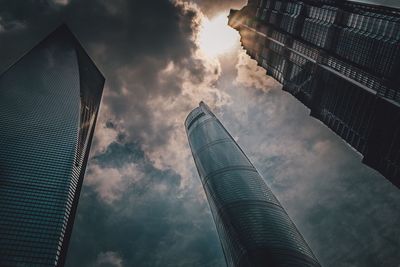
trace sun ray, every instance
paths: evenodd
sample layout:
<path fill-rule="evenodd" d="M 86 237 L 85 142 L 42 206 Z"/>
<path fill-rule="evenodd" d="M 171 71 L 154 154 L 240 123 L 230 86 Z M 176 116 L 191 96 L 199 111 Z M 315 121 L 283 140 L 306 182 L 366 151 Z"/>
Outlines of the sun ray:
<path fill-rule="evenodd" d="M 234 48 L 238 41 L 239 37 L 236 31 L 229 27 L 227 23 L 228 19 L 225 14 L 220 14 L 210 20 L 205 17 L 202 23 L 198 41 L 199 47 L 202 52 L 208 57 L 213 58 L 225 53 L 230 52 Z"/>

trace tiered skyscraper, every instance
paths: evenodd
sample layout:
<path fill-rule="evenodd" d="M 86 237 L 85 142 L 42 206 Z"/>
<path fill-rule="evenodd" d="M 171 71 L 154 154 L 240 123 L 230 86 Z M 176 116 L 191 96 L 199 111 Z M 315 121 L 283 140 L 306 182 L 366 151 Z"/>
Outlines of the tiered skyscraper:
<path fill-rule="evenodd" d="M 248 5 L 239 11 L 231 10 L 229 17 L 229 25 L 238 30 L 241 36 L 241 41 L 248 54 L 267 70 L 267 73 L 283 84 L 283 90 L 287 91 L 311 109 L 311 115 L 320 120 L 364 156 L 363 162 L 381 173 L 396 186 L 400 188 L 400 9 L 358 3 L 349 1 L 319 0 L 249 0 Z"/>
<path fill-rule="evenodd" d="M 228 266 L 237 267 L 264 267 L 268 266 L 279 267 L 287 266 L 296 267 L 311 267 L 320 266 L 318 262 L 303 238 L 285 211 L 242 150 L 207 106 L 202 101 L 199 106 L 190 113 L 185 122 L 186 130 L 195 163 L 211 209 Z"/>
<path fill-rule="evenodd" d="M 79 43 L 66 26 L 61 26 L 52 33 L 0 76 L 0 259 L 0 266 L 62 266 L 65 259 L 88 157 L 102 94 L 104 78 Z"/>

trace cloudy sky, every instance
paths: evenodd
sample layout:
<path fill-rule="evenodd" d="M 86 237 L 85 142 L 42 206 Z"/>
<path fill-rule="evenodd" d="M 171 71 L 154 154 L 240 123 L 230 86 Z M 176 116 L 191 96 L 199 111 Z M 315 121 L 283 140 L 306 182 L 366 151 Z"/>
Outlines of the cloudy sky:
<path fill-rule="evenodd" d="M 86 266 L 225 266 L 222 252 L 210 211 L 189 150 L 183 124 L 186 115 L 203 100 L 209 105 L 246 152 L 281 202 L 306 239 L 323 266 L 375 266 L 396 267 L 400 266 L 400 192 L 375 171 L 363 165 L 360 156 L 321 123 L 308 116 L 309 110 L 288 94 L 247 56 L 240 46 L 238 34 L 226 25 L 226 17 L 230 8 L 241 8 L 246 0 L 148 1 L 116 0 L 44 0 L 36 1 L 18 0 L 8 1 L 0 0 L 0 72 L 6 68 L 61 23 L 66 21 L 106 77 L 106 83 L 90 161 L 81 196 L 67 260 L 67 267 Z"/>

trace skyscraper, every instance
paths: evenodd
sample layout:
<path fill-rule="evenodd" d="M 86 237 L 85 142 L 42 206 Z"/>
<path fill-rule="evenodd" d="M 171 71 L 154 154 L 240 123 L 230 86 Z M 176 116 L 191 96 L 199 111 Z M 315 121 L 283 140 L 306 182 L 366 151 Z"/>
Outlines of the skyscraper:
<path fill-rule="evenodd" d="M 396 186 L 400 188 L 400 9 L 358 3 L 351 1 L 315 0 L 249 0 L 248 5 L 239 11 L 231 9 L 229 25 L 238 30 L 241 36 L 241 41 L 248 54 L 267 70 L 267 74 L 272 76 L 282 84 L 284 90 L 290 93 L 308 107 L 311 111 L 311 115 L 320 120 L 360 153 L 363 155 L 363 162 L 381 173 Z"/>
<path fill-rule="evenodd" d="M 318 262 L 303 238 L 285 211 L 242 150 L 207 106 L 203 102 L 186 117 L 185 126 L 189 142 L 197 169 L 211 209 L 228 266 L 240 267 L 291 266 L 320 266 Z"/>
<path fill-rule="evenodd" d="M 102 94 L 104 78 L 69 29 L 63 24 L 19 60 L 0 76 L 0 252 L 0 266 L 62 266 L 65 259 L 88 157 Z"/>

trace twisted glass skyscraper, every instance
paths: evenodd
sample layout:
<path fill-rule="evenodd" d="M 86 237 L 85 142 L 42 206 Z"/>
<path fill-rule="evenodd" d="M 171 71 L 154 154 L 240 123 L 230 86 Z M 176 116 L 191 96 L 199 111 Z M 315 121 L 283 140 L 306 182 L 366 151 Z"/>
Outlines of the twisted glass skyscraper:
<path fill-rule="evenodd" d="M 311 115 L 320 120 L 356 150 L 363 155 L 363 162 L 378 171 L 400 189 L 400 9 L 360 3 L 356 1 L 316 0 L 249 0 L 247 5 L 239 11 L 231 10 L 229 24 L 240 32 L 242 44 L 249 55 L 273 77 L 283 85 L 283 89 L 294 96 L 311 110 Z"/>
<path fill-rule="evenodd" d="M 290 218 L 247 157 L 220 122 L 202 101 L 199 106 L 190 113 L 185 121 L 185 125 L 191 149 L 198 172 L 209 202 L 228 266 L 243 267 L 255 266 L 260 267 L 271 266 L 275 267 L 284 266 L 320 266 L 312 252 Z"/>
<path fill-rule="evenodd" d="M 52 33 L 0 76 L 0 251 L 0 266 L 62 266 L 65 258 L 86 166 L 102 94 L 104 78 L 79 43 L 66 26 L 61 26 Z"/>

